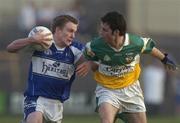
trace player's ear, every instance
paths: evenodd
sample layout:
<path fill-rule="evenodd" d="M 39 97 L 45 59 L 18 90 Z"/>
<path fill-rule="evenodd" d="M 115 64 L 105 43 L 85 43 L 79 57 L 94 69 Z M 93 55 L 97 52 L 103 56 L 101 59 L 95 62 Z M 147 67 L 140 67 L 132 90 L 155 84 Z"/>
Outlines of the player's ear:
<path fill-rule="evenodd" d="M 55 32 L 57 32 L 61 31 L 61 28 L 60 27 L 56 27 Z"/>
<path fill-rule="evenodd" d="M 120 35 L 120 31 L 118 30 L 114 30 L 113 35 L 115 36 L 119 36 Z"/>

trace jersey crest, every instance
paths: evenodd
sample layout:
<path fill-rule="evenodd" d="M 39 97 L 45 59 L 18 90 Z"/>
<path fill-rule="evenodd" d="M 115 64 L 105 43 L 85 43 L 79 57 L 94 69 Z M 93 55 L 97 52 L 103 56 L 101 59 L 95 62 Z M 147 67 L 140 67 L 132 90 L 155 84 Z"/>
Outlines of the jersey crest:
<path fill-rule="evenodd" d="M 105 61 L 111 61 L 111 57 L 107 55 L 105 55 L 103 59 Z"/>

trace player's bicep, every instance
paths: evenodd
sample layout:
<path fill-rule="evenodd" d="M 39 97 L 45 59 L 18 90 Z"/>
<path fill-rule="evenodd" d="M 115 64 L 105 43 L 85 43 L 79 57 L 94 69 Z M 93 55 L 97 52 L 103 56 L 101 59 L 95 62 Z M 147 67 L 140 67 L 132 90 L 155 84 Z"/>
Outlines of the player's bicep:
<path fill-rule="evenodd" d="M 142 45 L 141 53 L 151 53 L 152 50 L 155 46 L 155 42 L 150 38 L 142 38 L 143 42 L 143 47 Z"/>

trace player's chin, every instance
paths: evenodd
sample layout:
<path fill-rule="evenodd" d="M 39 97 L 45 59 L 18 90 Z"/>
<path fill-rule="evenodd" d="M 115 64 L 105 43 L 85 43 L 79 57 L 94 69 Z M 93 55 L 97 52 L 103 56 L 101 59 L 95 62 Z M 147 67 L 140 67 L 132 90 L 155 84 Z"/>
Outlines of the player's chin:
<path fill-rule="evenodd" d="M 70 46 L 72 43 L 72 41 L 69 41 L 65 43 L 67 44 L 65 45 Z"/>

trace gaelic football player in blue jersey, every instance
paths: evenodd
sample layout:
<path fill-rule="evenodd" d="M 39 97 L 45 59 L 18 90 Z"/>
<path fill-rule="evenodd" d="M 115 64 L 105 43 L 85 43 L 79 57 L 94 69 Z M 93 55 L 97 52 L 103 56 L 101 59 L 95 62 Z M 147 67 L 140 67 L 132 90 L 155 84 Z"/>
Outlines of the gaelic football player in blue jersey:
<path fill-rule="evenodd" d="M 62 116 L 63 110 L 63 102 L 69 98 L 70 94 L 71 86 L 75 78 L 75 74 L 78 74 L 80 76 L 84 76 L 88 73 L 89 67 L 88 62 L 83 62 L 83 58 L 82 51 L 84 47 L 80 42 L 73 41 L 78 25 L 78 21 L 71 16 L 67 15 L 62 15 L 57 17 L 53 20 L 52 24 L 53 42 L 51 46 L 48 50 L 42 51 L 35 51 L 37 50 L 32 51 L 32 56 L 30 68 L 27 88 L 24 94 L 24 118 L 23 122 L 26 123 L 45 123 L 43 122 L 61 123 L 63 115 Z M 11 43 L 7 46 L 7 50 L 13 53 L 19 51 L 25 47 L 34 43 L 37 44 L 42 44 L 46 40 L 50 40 L 48 34 L 44 34 L 37 32 L 33 36 L 16 40 Z"/>
<path fill-rule="evenodd" d="M 91 41 L 87 43 L 86 48 L 84 54 L 87 59 L 92 61 L 92 68 L 94 71 L 94 78 L 97 83 L 96 91 L 97 107 L 100 117 L 102 123 L 113 123 L 118 115 L 121 113 L 126 117 L 123 117 L 126 123 L 147 123 L 146 116 L 146 110 L 144 102 L 144 98 L 142 92 L 139 82 L 140 70 L 141 72 L 140 63 L 140 57 L 143 53 L 152 55 L 158 59 L 164 64 L 167 69 L 174 70 L 177 68 L 173 61 L 169 59 L 167 55 L 163 53 L 155 47 L 154 41 L 150 38 L 144 38 L 140 36 L 132 34 L 126 32 L 126 24 L 125 20 L 123 16 L 117 12 L 110 12 L 101 18 L 100 32 L 100 36 Z"/>

